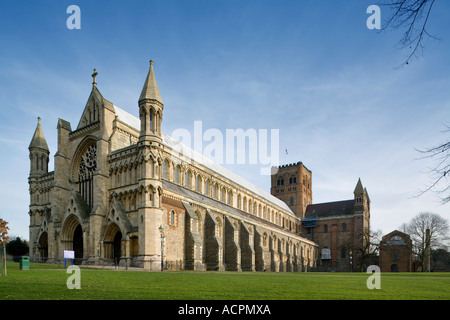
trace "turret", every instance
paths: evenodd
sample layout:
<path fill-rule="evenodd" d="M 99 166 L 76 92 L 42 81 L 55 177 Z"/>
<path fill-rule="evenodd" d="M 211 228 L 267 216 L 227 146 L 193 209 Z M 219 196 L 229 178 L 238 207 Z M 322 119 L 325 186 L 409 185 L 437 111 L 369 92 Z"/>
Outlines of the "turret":
<path fill-rule="evenodd" d="M 38 117 L 38 123 L 32 139 L 29 146 L 30 170 L 30 177 L 37 177 L 42 175 L 48 173 L 49 154 L 49 150 L 41 125 L 41 119 L 42 118 Z"/>
<path fill-rule="evenodd" d="M 141 127 L 139 141 L 141 143 L 148 144 L 144 142 L 156 141 L 161 142 L 161 127 L 163 108 L 164 107 L 154 73 L 153 68 L 153 61 L 150 59 L 150 68 L 141 93 L 138 104 L 139 104 L 139 112 Z"/>
<path fill-rule="evenodd" d="M 354 192 L 355 210 L 358 211 L 364 211 L 367 213 L 366 214 L 370 215 L 370 199 L 367 190 L 362 184 L 360 179 L 359 178 L 356 186 Z"/>
<path fill-rule="evenodd" d="M 153 70 L 153 61 L 150 59 L 150 68 L 146 79 L 138 102 L 141 127 L 138 143 L 139 152 L 142 156 L 142 161 L 138 164 L 140 165 L 138 179 L 140 187 L 143 192 L 142 200 L 138 209 L 139 221 L 138 229 L 139 231 L 139 249 L 137 263 L 141 265 L 148 270 L 161 270 L 161 239 L 164 221 L 163 218 L 164 211 L 162 207 L 162 196 L 161 163 L 163 146 L 162 142 L 161 125 L 163 108 L 163 104 Z"/>

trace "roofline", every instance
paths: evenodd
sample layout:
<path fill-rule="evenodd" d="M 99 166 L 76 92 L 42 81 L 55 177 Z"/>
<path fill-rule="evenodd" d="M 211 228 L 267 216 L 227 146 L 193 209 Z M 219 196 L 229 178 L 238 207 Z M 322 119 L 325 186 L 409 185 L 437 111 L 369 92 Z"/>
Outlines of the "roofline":
<path fill-rule="evenodd" d="M 345 202 L 350 202 L 350 201 L 354 202 L 354 199 L 350 199 L 348 200 L 340 200 L 327 202 L 319 203 L 310 204 L 306 207 L 311 206 L 319 205 L 328 204 L 334 203 Z"/>

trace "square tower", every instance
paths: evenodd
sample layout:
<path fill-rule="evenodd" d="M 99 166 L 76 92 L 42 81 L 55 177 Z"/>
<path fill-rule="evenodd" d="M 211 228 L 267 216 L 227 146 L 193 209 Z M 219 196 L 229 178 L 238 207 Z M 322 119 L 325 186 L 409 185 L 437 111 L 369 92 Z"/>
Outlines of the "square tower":
<path fill-rule="evenodd" d="M 271 194 L 276 197 L 285 202 L 298 217 L 304 217 L 307 206 L 312 203 L 312 172 L 304 166 L 302 162 L 298 162 L 296 163 L 287 165 L 279 166 L 277 172 L 271 176 Z"/>

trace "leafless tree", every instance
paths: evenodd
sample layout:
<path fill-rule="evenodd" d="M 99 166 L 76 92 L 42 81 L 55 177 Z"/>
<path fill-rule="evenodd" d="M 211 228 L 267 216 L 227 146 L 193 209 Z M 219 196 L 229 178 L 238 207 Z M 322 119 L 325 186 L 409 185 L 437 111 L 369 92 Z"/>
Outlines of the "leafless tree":
<path fill-rule="evenodd" d="M 363 239 L 363 247 L 354 248 L 353 250 L 355 254 L 355 262 L 359 265 L 361 269 L 360 271 L 364 271 L 370 264 L 373 264 L 374 257 L 378 256 L 379 250 L 379 244 L 381 239 L 382 231 L 378 230 L 372 230 L 367 229 L 360 233 L 360 235 Z M 348 246 L 351 247 L 351 244 Z"/>
<path fill-rule="evenodd" d="M 402 49 L 409 48 L 409 53 L 403 64 L 409 64 L 409 62 L 413 57 L 417 57 L 418 51 L 423 51 L 424 47 L 423 44 L 426 37 L 437 39 L 437 37 L 429 33 L 427 29 L 427 25 L 429 21 L 430 15 L 436 0 L 383 0 L 378 4 L 391 10 L 392 14 L 387 20 L 382 30 L 391 29 L 403 29 L 405 30 L 399 44 Z"/>
<path fill-rule="evenodd" d="M 413 243 L 413 253 L 417 256 L 419 260 L 423 262 L 426 244 L 426 230 L 430 228 L 430 245 L 431 249 L 436 249 L 440 248 L 447 249 L 449 242 L 449 231 L 450 229 L 448 221 L 437 214 L 428 212 L 422 212 L 412 219 L 406 226 L 406 231 L 410 236 Z"/>
<path fill-rule="evenodd" d="M 429 168 L 427 174 L 429 174 L 432 180 L 432 182 L 423 190 L 419 192 L 418 196 L 420 196 L 427 192 L 432 191 L 437 192 L 440 196 L 442 204 L 447 204 L 450 200 L 450 185 L 448 180 L 450 177 L 450 141 L 448 140 L 436 146 L 430 148 L 420 149 L 415 149 L 423 156 L 419 159 L 432 159 L 434 162 L 433 166 Z M 447 128 L 443 133 L 450 133 L 450 128 L 447 124 Z"/>

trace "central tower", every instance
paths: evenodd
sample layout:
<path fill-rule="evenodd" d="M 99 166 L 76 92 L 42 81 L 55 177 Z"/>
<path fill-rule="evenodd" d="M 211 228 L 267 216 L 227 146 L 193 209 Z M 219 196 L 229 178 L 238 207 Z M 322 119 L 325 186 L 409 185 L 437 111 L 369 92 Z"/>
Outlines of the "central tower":
<path fill-rule="evenodd" d="M 312 172 L 304 166 L 302 162 L 299 162 L 287 165 L 279 166 L 276 174 L 271 176 L 271 194 L 276 197 L 285 202 L 298 217 L 303 218 L 307 207 L 307 206 L 312 203 Z"/>
<path fill-rule="evenodd" d="M 162 206 L 162 186 L 161 175 L 162 153 L 163 147 L 162 140 L 161 127 L 163 108 L 164 107 L 154 73 L 153 68 L 153 61 L 150 59 L 150 68 L 139 99 L 140 135 L 137 145 L 138 153 L 139 172 L 138 177 L 139 188 L 141 192 L 141 200 L 138 207 L 139 223 L 139 251 L 138 263 L 148 270 L 161 270 L 161 257 L 162 253 L 161 232 L 163 211 Z"/>

